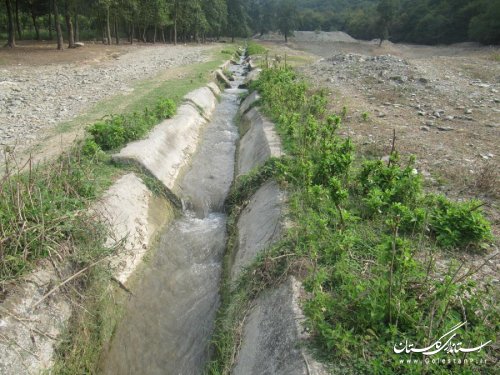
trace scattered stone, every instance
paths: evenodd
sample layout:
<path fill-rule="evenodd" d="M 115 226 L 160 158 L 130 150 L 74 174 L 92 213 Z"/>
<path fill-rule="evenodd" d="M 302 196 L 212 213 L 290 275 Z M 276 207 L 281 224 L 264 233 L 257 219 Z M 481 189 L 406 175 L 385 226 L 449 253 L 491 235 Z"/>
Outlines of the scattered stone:
<path fill-rule="evenodd" d="M 422 126 L 421 128 L 420 126 L 420 130 L 427 132 L 430 131 L 430 128 L 426 126 Z"/>
<path fill-rule="evenodd" d="M 464 114 L 472 114 L 473 113 L 472 109 L 468 108 L 464 110 Z"/>
<path fill-rule="evenodd" d="M 440 131 L 453 131 L 454 129 L 450 127 L 439 126 L 436 128 Z"/>

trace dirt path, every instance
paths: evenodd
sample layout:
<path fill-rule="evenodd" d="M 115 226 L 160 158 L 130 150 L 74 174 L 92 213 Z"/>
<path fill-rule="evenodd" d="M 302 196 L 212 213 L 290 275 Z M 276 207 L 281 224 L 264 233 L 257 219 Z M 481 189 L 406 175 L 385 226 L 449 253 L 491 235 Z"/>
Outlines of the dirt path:
<path fill-rule="evenodd" d="M 0 51 L 0 146 L 15 147 L 17 154 L 45 136 L 58 124 L 70 120 L 89 109 L 95 103 L 119 93 L 132 93 L 134 84 L 140 80 L 146 79 L 170 68 L 198 63 L 208 60 L 207 52 L 214 46 L 164 46 L 87 46 L 79 50 L 59 52 L 47 49 L 44 45 L 34 48 L 21 48 L 13 52 Z"/>

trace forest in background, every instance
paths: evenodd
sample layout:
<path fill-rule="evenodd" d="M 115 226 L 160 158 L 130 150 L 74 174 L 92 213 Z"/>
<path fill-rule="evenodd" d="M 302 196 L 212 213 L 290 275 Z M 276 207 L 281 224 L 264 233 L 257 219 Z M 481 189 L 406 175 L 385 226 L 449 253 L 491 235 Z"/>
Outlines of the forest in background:
<path fill-rule="evenodd" d="M 500 0 L 298 0 L 299 14 L 298 29 L 303 30 L 344 31 L 357 39 L 369 39 L 378 38 L 385 33 L 392 42 L 406 42 L 424 44 L 447 44 L 468 41 L 474 41 L 486 44 L 500 44 Z"/>
<path fill-rule="evenodd" d="M 222 36 L 235 37 L 246 37 L 271 31 L 279 31 L 286 40 L 295 30 L 312 31 L 343 31 L 359 39 L 389 39 L 394 42 L 405 42 L 425 44 L 446 44 L 469 41 L 475 41 L 487 44 L 500 44 L 500 0 L 247 0 L 43 0 L 4 0 L 0 10 L 0 39 L 6 39 L 8 46 L 14 47 L 17 40 L 24 39 L 49 40 L 56 39 L 61 50 L 65 41 L 71 49 L 80 40 L 102 40 L 105 44 L 118 43 L 125 38 L 131 43 L 135 40 L 146 42 L 201 42 L 218 39 Z"/>

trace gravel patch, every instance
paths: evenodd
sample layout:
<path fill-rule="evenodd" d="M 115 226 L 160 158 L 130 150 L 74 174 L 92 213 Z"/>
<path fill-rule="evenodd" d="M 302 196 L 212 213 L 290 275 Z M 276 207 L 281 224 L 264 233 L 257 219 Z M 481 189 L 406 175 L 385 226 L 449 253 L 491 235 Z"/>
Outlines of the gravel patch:
<path fill-rule="evenodd" d="M 179 47 L 167 46 L 137 46 L 121 56 L 116 54 L 109 60 L 99 64 L 87 64 L 83 65 L 75 63 L 25 67 L 11 66 L 0 69 L 0 146 L 16 146 L 16 150 L 24 149 L 35 140 L 39 140 L 50 129 L 62 122 L 67 121 L 77 116 L 99 101 L 119 93 L 131 93 L 135 82 L 151 77 L 166 69 L 198 63 L 206 61 L 208 57 L 204 52 L 211 48 L 210 46 Z"/>

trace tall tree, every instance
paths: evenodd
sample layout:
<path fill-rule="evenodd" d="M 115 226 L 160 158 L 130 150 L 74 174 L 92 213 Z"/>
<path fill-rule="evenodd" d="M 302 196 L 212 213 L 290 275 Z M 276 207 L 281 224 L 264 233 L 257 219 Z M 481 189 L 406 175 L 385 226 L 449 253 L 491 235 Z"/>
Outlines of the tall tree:
<path fill-rule="evenodd" d="M 173 35 L 174 45 L 177 45 L 178 35 L 178 25 L 181 3 L 180 5 L 180 0 L 171 0 L 170 7 L 171 7 L 171 11 L 173 23 Z"/>
<path fill-rule="evenodd" d="M 379 33 L 380 41 L 379 46 L 381 46 L 384 40 L 387 40 L 389 36 L 389 32 L 390 28 L 394 22 L 396 17 L 399 6 L 399 0 L 380 0 L 378 5 L 377 10 L 379 14 Z"/>
<path fill-rule="evenodd" d="M 22 26 L 20 16 L 20 7 L 19 0 L 15 0 L 15 10 L 16 24 L 17 34 L 19 39 L 22 39 Z"/>
<path fill-rule="evenodd" d="M 233 43 L 236 36 L 247 36 L 248 32 L 248 28 L 247 19 L 248 17 L 244 1 L 242 0 L 227 0 L 228 20 L 228 27 L 227 25 L 229 35 Z"/>
<path fill-rule="evenodd" d="M 55 25 L 57 37 L 57 49 L 59 50 L 63 50 L 63 45 L 64 41 L 63 40 L 63 36 L 60 21 L 60 17 L 58 5 L 58 0 L 53 0 L 53 7 L 54 13 Z"/>
<path fill-rule="evenodd" d="M 37 40 L 40 40 L 40 26 L 38 22 L 38 18 L 48 14 L 50 10 L 49 8 L 50 4 L 50 1 L 44 0 L 28 0 L 21 3 L 22 7 L 21 6 L 22 11 L 30 16 L 32 20 L 33 26 L 35 30 Z"/>
<path fill-rule="evenodd" d="M 227 24 L 227 17 L 228 15 L 227 4 L 226 0 L 207 0 L 202 2 L 203 9 L 206 19 L 208 27 L 207 32 L 212 36 L 218 39 L 221 35 Z"/>
<path fill-rule="evenodd" d="M 66 0 L 65 17 L 66 26 L 68 41 L 68 48 L 75 48 L 74 30 L 73 25 L 72 18 L 72 14 L 74 9 L 74 5 L 73 0 Z"/>
<path fill-rule="evenodd" d="M 278 5 L 278 11 L 277 9 L 278 16 L 277 23 L 278 29 L 285 38 L 285 42 L 288 42 L 288 37 L 292 35 L 297 23 L 297 18 L 298 16 L 297 11 L 296 0 L 281 0 Z"/>
<path fill-rule="evenodd" d="M 11 1 L 12 0 L 6 0 L 7 19 L 7 23 L 8 39 L 6 46 L 12 48 L 16 47 L 15 38 L 14 22 L 13 11 Z"/>

